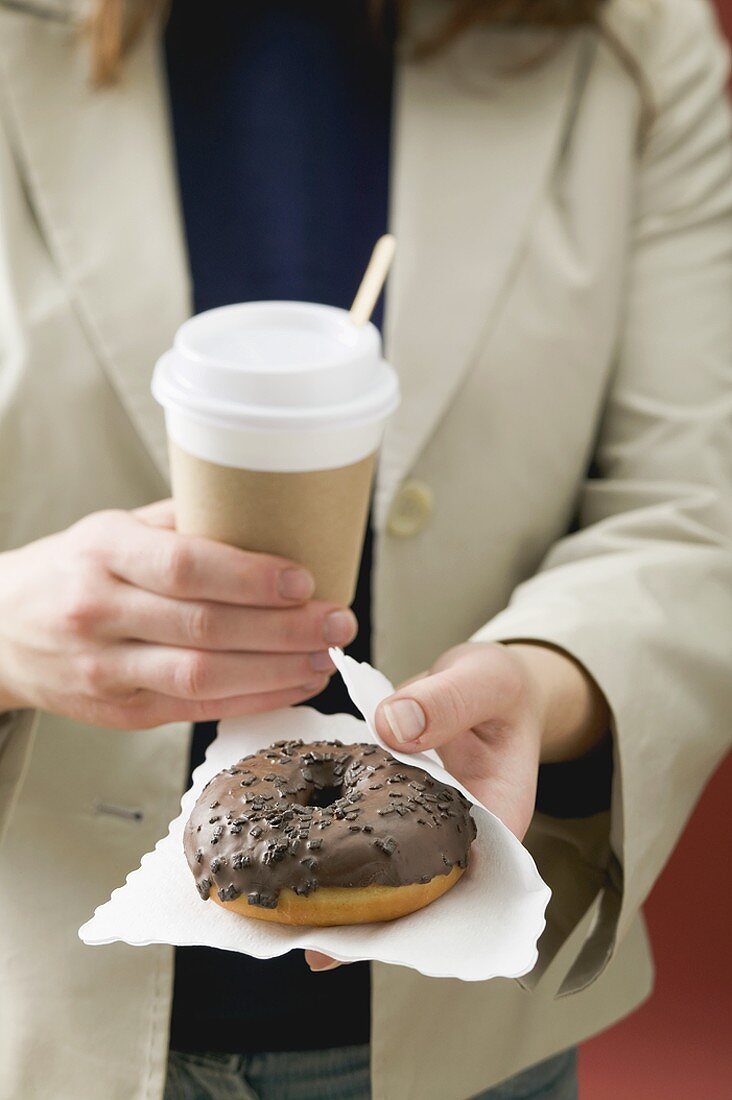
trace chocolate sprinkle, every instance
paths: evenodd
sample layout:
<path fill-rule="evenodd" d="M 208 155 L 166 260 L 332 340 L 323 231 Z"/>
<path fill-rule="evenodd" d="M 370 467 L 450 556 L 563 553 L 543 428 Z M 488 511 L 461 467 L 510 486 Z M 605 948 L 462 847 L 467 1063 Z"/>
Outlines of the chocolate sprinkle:
<path fill-rule="evenodd" d="M 218 890 L 218 896 L 221 901 L 232 901 L 240 896 L 241 892 L 234 883 L 230 883 L 229 885 Z"/>

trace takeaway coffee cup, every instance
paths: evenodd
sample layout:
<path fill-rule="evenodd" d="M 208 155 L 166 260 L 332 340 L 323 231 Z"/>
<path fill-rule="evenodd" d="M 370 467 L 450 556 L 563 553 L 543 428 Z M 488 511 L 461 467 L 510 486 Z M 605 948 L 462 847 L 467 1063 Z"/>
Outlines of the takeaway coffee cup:
<path fill-rule="evenodd" d="M 376 456 L 387 419 L 400 402 L 396 372 L 382 359 L 380 334 L 372 324 L 355 325 L 347 311 L 312 303 L 252 302 L 215 309 L 190 318 L 177 332 L 173 348 L 162 356 L 155 367 L 152 390 L 165 412 L 177 526 L 182 533 L 202 535 L 249 550 L 281 555 L 309 567 L 316 581 L 316 597 L 348 604 L 353 598 Z"/>

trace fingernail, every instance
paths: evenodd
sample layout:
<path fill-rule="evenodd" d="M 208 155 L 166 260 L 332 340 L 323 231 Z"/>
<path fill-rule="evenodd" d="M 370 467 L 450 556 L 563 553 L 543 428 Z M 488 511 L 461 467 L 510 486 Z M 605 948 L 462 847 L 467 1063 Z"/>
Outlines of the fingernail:
<path fill-rule="evenodd" d="M 304 570 L 293 568 L 287 568 L 280 573 L 278 589 L 281 596 L 286 599 L 301 600 L 308 599 L 312 596 L 315 587 L 313 577 Z"/>
<path fill-rule="evenodd" d="M 312 972 L 322 972 L 332 970 L 342 965 L 339 961 L 335 960 L 325 965 L 314 965 L 310 963 L 308 964 Z"/>
<path fill-rule="evenodd" d="M 394 702 L 383 704 L 383 713 L 397 742 L 404 743 L 415 740 L 424 730 L 426 726 L 426 720 L 424 712 L 421 706 L 412 699 L 401 699 Z"/>
<path fill-rule="evenodd" d="M 319 672 L 328 672 L 333 671 L 335 667 L 327 651 L 319 651 L 314 653 L 310 654 L 309 660 L 314 671 Z"/>
<path fill-rule="evenodd" d="M 323 634 L 325 641 L 332 645 L 344 645 L 350 642 L 355 637 L 357 630 L 357 621 L 355 615 L 349 610 L 340 610 L 332 612 L 325 617 L 323 628 Z"/>

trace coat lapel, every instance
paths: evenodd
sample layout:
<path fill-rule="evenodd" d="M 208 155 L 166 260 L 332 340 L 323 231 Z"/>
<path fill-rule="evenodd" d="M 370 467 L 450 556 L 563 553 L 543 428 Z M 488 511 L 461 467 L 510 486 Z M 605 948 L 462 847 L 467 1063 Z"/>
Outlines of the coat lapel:
<path fill-rule="evenodd" d="M 455 47 L 427 62 L 406 62 L 399 73 L 396 108 L 391 227 L 398 240 L 398 252 L 388 291 L 386 315 L 386 353 L 401 377 L 402 403 L 386 434 L 375 511 L 380 525 L 396 485 L 410 469 L 485 342 L 518 261 L 534 209 L 556 162 L 573 98 L 571 94 L 585 38 L 578 32 L 537 63 L 511 75 L 496 75 L 496 61 L 521 52 L 536 55 L 542 46 L 536 34 L 479 29 L 465 36 Z"/>
<path fill-rule="evenodd" d="M 95 91 L 89 84 L 84 47 L 69 4 L 70 18 L 44 18 L 41 14 L 3 13 L 0 53 L 10 125 L 45 244 L 61 272 L 73 304 L 102 365 L 144 443 L 161 472 L 167 469 L 161 412 L 150 395 L 151 368 L 189 311 L 188 278 L 162 76 L 159 38 L 154 27 L 133 53 L 119 85 Z M 53 14 L 62 14 L 61 3 L 46 5 Z"/>
<path fill-rule="evenodd" d="M 386 435 L 376 513 L 381 518 L 395 486 L 413 464 L 486 339 L 515 266 L 534 209 L 556 161 L 568 115 L 582 36 L 575 34 L 545 60 L 511 76 L 492 75 L 508 56 L 537 49 L 536 36 L 479 28 L 430 61 L 402 63 L 397 79 L 391 225 L 400 245 L 387 299 L 386 348 L 401 377 L 404 400 Z M 11 123 L 43 234 L 101 362 L 142 439 L 161 470 L 167 468 L 162 420 L 149 389 L 152 366 L 190 310 L 190 293 L 157 29 L 133 52 L 120 85 L 101 90 L 91 89 L 75 20 L 5 14 L 0 46 Z M 73 0 L 44 0 L 50 12 L 81 10 Z"/>

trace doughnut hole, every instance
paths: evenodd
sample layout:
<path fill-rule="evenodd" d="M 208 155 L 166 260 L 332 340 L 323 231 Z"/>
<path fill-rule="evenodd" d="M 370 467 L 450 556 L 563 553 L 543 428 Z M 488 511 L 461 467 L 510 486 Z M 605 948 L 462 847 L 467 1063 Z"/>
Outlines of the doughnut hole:
<path fill-rule="evenodd" d="M 343 795 L 343 786 L 325 786 L 320 788 L 314 787 L 310 792 L 306 805 L 323 808 L 328 806 L 339 800 Z"/>

